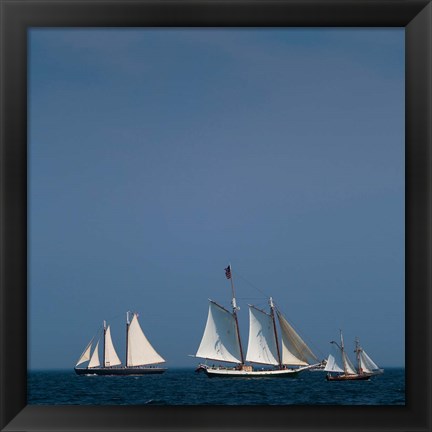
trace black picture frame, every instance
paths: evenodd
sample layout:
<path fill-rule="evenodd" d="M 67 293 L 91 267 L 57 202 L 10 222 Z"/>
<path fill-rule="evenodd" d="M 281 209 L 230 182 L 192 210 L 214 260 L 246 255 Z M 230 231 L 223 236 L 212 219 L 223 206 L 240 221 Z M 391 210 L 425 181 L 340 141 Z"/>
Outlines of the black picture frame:
<path fill-rule="evenodd" d="M 431 107 L 432 5 L 427 0 L 353 0 L 207 1 L 173 0 L 151 1 L 90 0 L 84 1 L 0 0 L 1 26 L 1 206 L 0 357 L 0 427 L 1 431 L 86 430 L 126 431 L 130 430 L 161 431 L 186 430 L 313 431 L 317 430 L 372 431 L 427 431 L 431 430 L 431 271 Z M 27 30 L 31 27 L 75 27 L 199 26 L 224 27 L 286 26 L 305 27 L 404 27 L 406 44 L 406 344 L 406 406 L 351 406 L 221 407 L 217 406 L 125 407 L 43 406 L 27 405 L 27 91 Z"/>

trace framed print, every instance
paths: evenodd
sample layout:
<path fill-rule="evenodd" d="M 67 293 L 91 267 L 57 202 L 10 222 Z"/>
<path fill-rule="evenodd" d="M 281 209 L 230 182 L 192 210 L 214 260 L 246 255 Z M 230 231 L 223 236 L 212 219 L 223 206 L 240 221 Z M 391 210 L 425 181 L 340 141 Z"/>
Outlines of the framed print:
<path fill-rule="evenodd" d="M 1 281 L 0 426 L 3 431 L 55 430 L 430 430 L 430 353 L 431 39 L 432 9 L 429 1 L 237 1 L 231 2 L 185 1 L 1 1 L 1 198 Z"/>

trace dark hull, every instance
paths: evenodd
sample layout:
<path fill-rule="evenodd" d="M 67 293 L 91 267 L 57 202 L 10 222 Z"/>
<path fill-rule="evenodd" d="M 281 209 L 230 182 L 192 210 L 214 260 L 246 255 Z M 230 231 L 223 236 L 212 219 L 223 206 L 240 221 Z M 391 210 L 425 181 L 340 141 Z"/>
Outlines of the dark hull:
<path fill-rule="evenodd" d="M 151 367 L 126 367 L 118 368 L 112 367 L 114 368 L 74 368 L 76 374 L 81 375 L 89 375 L 112 376 L 133 376 L 140 375 L 157 374 L 161 374 L 165 372 L 167 368 Z"/>
<path fill-rule="evenodd" d="M 369 380 L 371 376 L 370 374 L 358 374 L 356 375 L 326 375 L 326 380 L 329 381 L 355 381 L 362 380 L 360 381 Z"/>

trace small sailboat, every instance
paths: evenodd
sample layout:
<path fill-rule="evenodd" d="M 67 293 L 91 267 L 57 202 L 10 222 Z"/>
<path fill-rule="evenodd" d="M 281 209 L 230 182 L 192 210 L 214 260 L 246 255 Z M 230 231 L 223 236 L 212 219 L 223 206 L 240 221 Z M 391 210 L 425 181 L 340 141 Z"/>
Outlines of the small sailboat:
<path fill-rule="evenodd" d="M 138 321 L 138 314 L 132 313 L 132 319 L 127 311 L 126 320 L 126 365 L 122 366 L 121 360 L 119 358 L 112 342 L 110 326 L 107 326 L 105 320 L 103 324 L 103 364 L 101 365 L 99 357 L 99 346 L 100 340 L 95 337 L 91 340 L 80 357 L 74 369 L 78 375 L 131 375 L 160 374 L 166 371 L 166 369 L 155 365 L 166 362 L 156 351 L 145 336 Z M 89 362 L 86 367 L 77 367 L 85 362 Z M 92 353 L 93 342 L 97 340 Z"/>
<path fill-rule="evenodd" d="M 333 355 L 329 354 L 324 371 L 327 371 L 326 379 L 329 381 L 342 381 L 365 380 L 369 380 L 371 376 L 378 374 L 383 372 L 369 357 L 360 346 L 357 338 L 356 343 L 356 348 L 354 351 L 357 355 L 358 366 L 357 369 L 355 368 L 346 354 L 342 332 L 340 330 L 340 345 L 334 341 L 330 342 L 336 346 L 339 353 L 342 366 L 342 368 Z"/>
<path fill-rule="evenodd" d="M 249 304 L 249 336 L 246 357 L 244 354 L 239 329 L 237 313 L 239 309 L 236 302 L 233 282 L 231 264 L 225 270 L 226 278 L 231 280 L 232 296 L 232 312 L 210 299 L 207 321 L 202 339 L 195 357 L 235 364 L 234 367 L 219 366 L 200 364 L 196 370 L 203 371 L 210 377 L 280 377 L 295 376 L 300 372 L 318 365 L 319 361 L 308 346 L 295 331 L 279 310 L 275 306 L 271 297 L 269 301 L 270 313 Z M 281 331 L 281 349 L 280 349 L 275 317 L 277 316 Z M 262 365 L 260 370 L 245 362 Z"/>

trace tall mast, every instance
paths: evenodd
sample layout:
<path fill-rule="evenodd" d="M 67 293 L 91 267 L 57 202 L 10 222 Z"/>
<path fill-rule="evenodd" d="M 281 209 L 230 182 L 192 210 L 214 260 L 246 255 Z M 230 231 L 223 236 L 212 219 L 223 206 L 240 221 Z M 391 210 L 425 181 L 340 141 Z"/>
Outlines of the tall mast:
<path fill-rule="evenodd" d="M 239 344 L 241 359 L 241 363 L 243 366 L 244 362 L 244 357 L 241 340 L 238 321 L 237 314 L 237 310 L 240 308 L 238 308 L 236 303 L 234 286 L 233 282 L 231 265 L 230 263 L 226 269 L 225 267 L 225 272 L 226 278 L 230 280 L 231 284 L 232 292 L 232 298 L 233 316 L 235 321 L 237 332 L 237 333 Z"/>
<path fill-rule="evenodd" d="M 104 337 L 103 342 L 104 340 L 103 349 L 103 367 L 106 367 L 105 361 L 106 355 L 105 357 L 106 349 L 106 322 L 104 319 L 103 323 L 104 333 Z"/>
<path fill-rule="evenodd" d="M 277 351 L 279 366 L 280 368 L 282 365 L 281 357 L 280 353 L 278 337 L 275 319 L 274 308 L 273 300 L 271 296 L 269 299 L 269 302 L 271 314 L 273 325 L 274 332 L 276 343 Z"/>
<path fill-rule="evenodd" d="M 129 312 L 130 311 L 126 312 L 126 363 L 126 367 L 128 367 L 128 341 L 129 323 Z"/>

